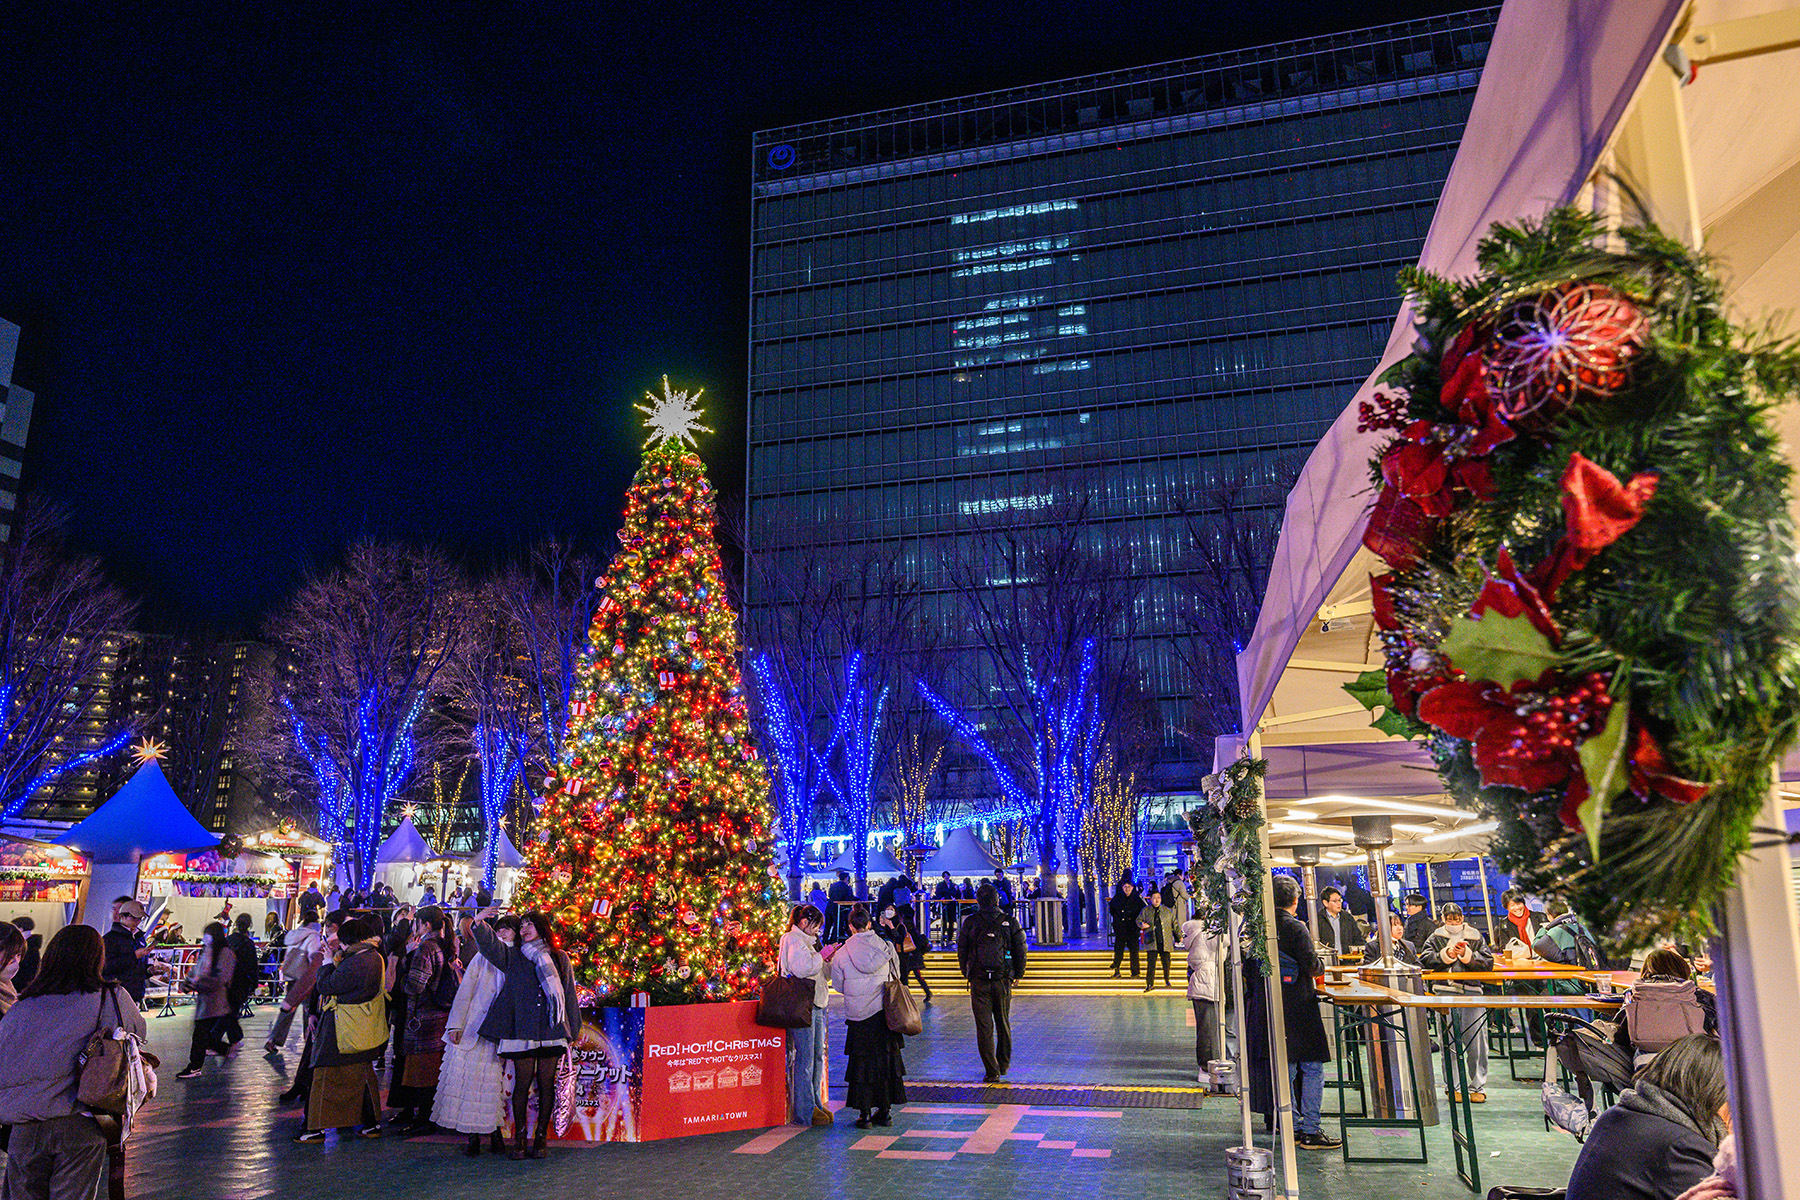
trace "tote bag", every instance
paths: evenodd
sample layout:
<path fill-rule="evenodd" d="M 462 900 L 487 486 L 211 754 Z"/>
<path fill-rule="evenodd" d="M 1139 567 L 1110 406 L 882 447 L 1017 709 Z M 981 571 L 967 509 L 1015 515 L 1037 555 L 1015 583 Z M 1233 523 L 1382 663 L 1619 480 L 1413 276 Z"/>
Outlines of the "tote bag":
<path fill-rule="evenodd" d="M 80 1075 L 77 1094 L 78 1103 L 94 1112 L 130 1117 L 143 1102 L 155 1094 L 157 1082 L 154 1070 L 160 1060 L 142 1049 L 138 1038 L 122 1026 L 116 989 L 109 987 L 101 1001 L 95 1029 L 80 1057 Z M 110 1027 L 104 1022 L 107 1005 L 112 1005 L 114 1021 Z"/>
<path fill-rule="evenodd" d="M 889 1030 L 907 1036 L 916 1036 L 922 1033 L 922 1016 L 918 1003 L 899 975 L 896 964 L 893 975 L 884 983 L 883 1008 Z"/>

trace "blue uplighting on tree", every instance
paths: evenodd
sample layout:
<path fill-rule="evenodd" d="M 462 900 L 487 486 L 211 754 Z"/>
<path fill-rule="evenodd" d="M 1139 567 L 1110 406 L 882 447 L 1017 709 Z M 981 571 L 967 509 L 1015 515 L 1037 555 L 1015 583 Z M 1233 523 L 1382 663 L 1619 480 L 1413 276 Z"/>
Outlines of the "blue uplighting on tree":
<path fill-rule="evenodd" d="M 413 728 L 428 699 L 421 691 L 391 728 L 378 720 L 377 695 L 370 691 L 357 702 L 349 762 L 340 762 L 325 739 L 311 735 L 289 700 L 282 701 L 291 719 L 294 739 L 317 784 L 321 829 L 339 850 L 347 853 L 354 870 L 355 887 L 364 891 L 371 885 L 374 862 L 386 809 L 410 781 L 415 759 Z"/>
<path fill-rule="evenodd" d="M 500 827 L 508 795 L 519 778 L 523 765 L 513 738 L 492 725 L 480 724 L 473 730 L 473 741 L 481 769 L 480 792 L 484 834 L 482 869 L 484 882 L 490 890 L 495 884 Z"/>
<path fill-rule="evenodd" d="M 890 689 L 865 674 L 862 651 L 853 651 L 845 661 L 845 682 L 834 721 L 832 740 L 826 752 L 827 761 L 835 749 L 842 766 L 842 780 L 833 772 L 825 771 L 825 781 L 844 813 L 850 828 L 855 877 L 860 881 L 866 881 L 871 818 L 882 753 L 882 722 Z"/>
<path fill-rule="evenodd" d="M 761 705 L 761 734 L 775 764 L 773 795 L 785 845 L 790 855 L 790 873 L 798 873 L 801 865 L 801 849 L 810 837 L 817 789 L 816 756 L 806 729 L 800 722 L 781 687 L 768 654 L 764 653 L 752 659 L 752 676 Z"/>
<path fill-rule="evenodd" d="M 65 774 L 79 769 L 90 763 L 120 751 L 130 742 L 134 730 L 128 726 L 100 745 L 47 768 L 27 782 L 0 814 L 0 819 L 10 819 L 23 809 L 37 792 Z M 7 700 L 0 694 L 0 709 L 4 709 Z"/>

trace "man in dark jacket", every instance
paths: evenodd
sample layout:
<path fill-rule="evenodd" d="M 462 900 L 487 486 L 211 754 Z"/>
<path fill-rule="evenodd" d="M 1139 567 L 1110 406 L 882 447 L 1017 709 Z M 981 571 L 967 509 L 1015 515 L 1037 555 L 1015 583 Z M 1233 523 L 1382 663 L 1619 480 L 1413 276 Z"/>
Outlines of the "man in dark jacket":
<path fill-rule="evenodd" d="M 146 913 L 142 903 L 128 899 L 116 905 L 114 923 L 103 939 L 105 951 L 104 975 L 123 987 L 141 1007 L 146 991 L 151 951 L 141 928 Z"/>
<path fill-rule="evenodd" d="M 855 901 L 856 892 L 850 881 L 850 871 L 839 868 L 836 880 L 829 889 L 828 898 L 831 902 L 826 917 L 826 942 L 841 942 L 847 935 L 847 920 L 850 909 L 848 902 Z"/>
<path fill-rule="evenodd" d="M 1436 921 L 1426 910 L 1427 906 L 1425 897 L 1421 893 L 1411 892 L 1405 898 L 1405 912 L 1404 933 L 1405 939 L 1412 944 L 1415 950 L 1421 948 L 1436 926 Z"/>
<path fill-rule="evenodd" d="M 1128 946 L 1131 959 L 1131 974 L 1134 979 L 1140 975 L 1139 932 L 1138 919 L 1144 907 L 1144 901 L 1137 892 L 1135 884 L 1128 874 L 1121 879 L 1108 906 L 1114 942 L 1114 954 L 1111 977 L 1119 979 L 1123 954 Z"/>
<path fill-rule="evenodd" d="M 1309 930 L 1297 917 L 1300 889 L 1297 880 L 1282 874 L 1272 879 L 1273 899 L 1277 910 L 1277 934 L 1289 1071 L 1296 1117 L 1296 1146 L 1307 1149 L 1331 1149 L 1341 1146 L 1341 1141 L 1322 1133 L 1323 1065 L 1331 1056 L 1313 981 L 1323 968 Z"/>
<path fill-rule="evenodd" d="M 1363 938 L 1352 913 L 1347 909 L 1343 893 L 1337 886 L 1327 886 L 1322 889 L 1318 921 L 1318 940 L 1342 956 L 1354 947 L 1363 945 Z"/>
<path fill-rule="evenodd" d="M 945 871 L 934 889 L 933 898 L 937 905 L 941 934 L 939 940 L 942 945 L 953 945 L 958 927 L 959 907 L 957 903 L 960 893 L 949 872 Z"/>
<path fill-rule="evenodd" d="M 243 1040 L 244 1035 L 241 1025 L 241 1012 L 253 993 L 262 973 L 258 948 L 252 935 L 254 921 L 251 913 L 243 912 L 236 917 L 233 932 L 227 937 L 227 945 L 234 954 L 234 975 L 227 987 L 227 998 L 232 1008 L 222 1024 L 227 1041 L 234 1045 Z"/>
<path fill-rule="evenodd" d="M 986 882 L 977 892 L 977 911 L 963 922 L 956 941 L 959 967 L 969 985 L 973 1015 L 976 1023 L 978 1048 L 985 1070 L 984 1083 L 1000 1082 L 1009 1068 L 1012 1049 L 1010 1026 L 1010 994 L 1012 983 L 1024 975 L 1027 949 L 1024 932 L 1010 912 L 1000 909 L 998 891 Z"/>

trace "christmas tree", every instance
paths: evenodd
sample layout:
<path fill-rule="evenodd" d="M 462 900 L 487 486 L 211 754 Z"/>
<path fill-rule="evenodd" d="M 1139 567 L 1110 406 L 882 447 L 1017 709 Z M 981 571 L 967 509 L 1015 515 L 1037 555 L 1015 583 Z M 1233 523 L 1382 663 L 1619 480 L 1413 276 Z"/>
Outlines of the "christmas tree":
<path fill-rule="evenodd" d="M 665 376 L 662 396 L 647 392 L 647 446 L 626 500 L 620 551 L 600 580 L 596 612 L 571 703 L 563 755 L 545 784 L 541 817 L 529 845 L 522 899 L 556 915 L 580 977 L 607 996 L 646 991 L 660 1004 L 729 999 L 754 994 L 773 963 L 785 916 L 772 861 L 772 821 L 765 770 L 749 740 L 735 617 L 723 585 L 713 493 L 691 439 L 700 426 L 699 396 L 671 390 Z"/>

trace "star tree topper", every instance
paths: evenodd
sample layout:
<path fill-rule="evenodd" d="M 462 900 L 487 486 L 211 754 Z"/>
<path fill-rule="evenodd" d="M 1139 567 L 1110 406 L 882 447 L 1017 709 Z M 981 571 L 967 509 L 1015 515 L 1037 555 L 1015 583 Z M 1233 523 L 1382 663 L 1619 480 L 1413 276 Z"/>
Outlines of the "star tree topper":
<path fill-rule="evenodd" d="M 646 424 L 650 431 L 645 443 L 647 448 L 668 441 L 676 441 L 694 445 L 693 434 L 697 432 L 709 433 L 714 431 L 699 422 L 702 412 L 698 403 L 704 389 L 690 393 L 685 390 L 672 391 L 666 374 L 663 378 L 663 393 L 660 397 L 652 391 L 646 391 L 647 405 L 637 405 L 637 409 L 647 415 Z"/>

